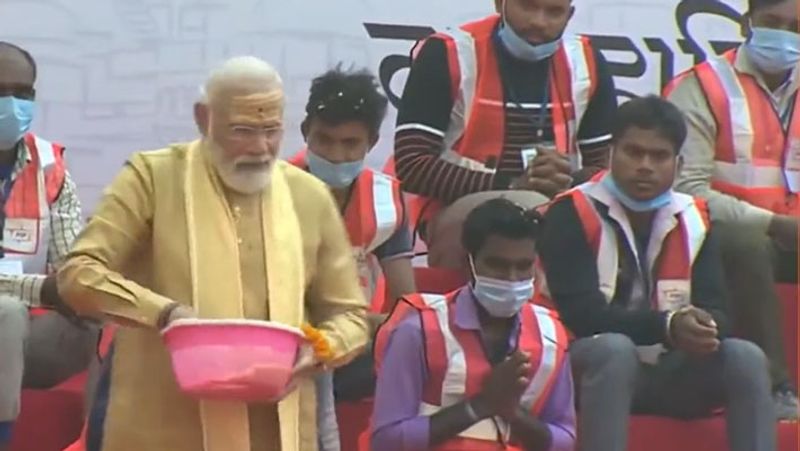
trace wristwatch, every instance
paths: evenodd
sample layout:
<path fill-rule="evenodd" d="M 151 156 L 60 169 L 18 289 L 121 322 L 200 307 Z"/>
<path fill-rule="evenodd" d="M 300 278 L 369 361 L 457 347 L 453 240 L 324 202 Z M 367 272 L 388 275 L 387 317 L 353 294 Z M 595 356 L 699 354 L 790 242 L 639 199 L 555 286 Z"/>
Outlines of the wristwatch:
<path fill-rule="evenodd" d="M 168 324 L 169 319 L 171 315 L 174 310 L 181 306 L 181 304 L 177 302 L 173 302 L 162 309 L 157 319 L 157 328 L 160 330 L 165 328 Z"/>

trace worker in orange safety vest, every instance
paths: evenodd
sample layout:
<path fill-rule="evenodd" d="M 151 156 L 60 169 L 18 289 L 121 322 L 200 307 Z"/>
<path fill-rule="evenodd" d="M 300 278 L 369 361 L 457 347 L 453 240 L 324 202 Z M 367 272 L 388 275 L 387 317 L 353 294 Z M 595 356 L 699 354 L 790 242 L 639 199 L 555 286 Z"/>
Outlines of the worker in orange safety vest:
<path fill-rule="evenodd" d="M 34 85 L 37 73 L 35 60 L 26 50 L 7 42 L 0 42 L 0 239 L 0 368 L 0 450 L 6 451 L 9 446 L 14 422 L 20 411 L 20 393 L 22 387 L 49 388 L 86 369 L 92 357 L 98 331 L 94 324 L 80 324 L 63 304 L 57 292 L 54 270 L 58 268 L 81 227 L 81 211 L 76 187 L 65 167 L 63 145 L 49 142 L 29 131 L 36 107 Z"/>
<path fill-rule="evenodd" d="M 629 101 L 619 108 L 613 133 L 610 170 L 558 197 L 548 208 L 538 249 L 544 271 L 540 276 L 565 325 L 576 335 L 569 349 L 571 365 L 575 368 L 579 399 L 580 451 L 625 451 L 631 414 L 664 416 L 684 420 L 708 416 L 724 406 L 730 451 L 772 451 L 776 449 L 775 419 L 764 352 L 752 343 L 731 336 L 725 308 L 727 292 L 721 266 L 719 245 L 703 199 L 672 191 L 672 185 L 681 165 L 680 150 L 686 136 L 685 118 L 675 106 L 659 97 L 649 96 Z"/>
<path fill-rule="evenodd" d="M 386 316 L 379 313 L 402 295 L 415 292 L 413 269 L 411 265 L 412 245 L 406 212 L 398 182 L 392 177 L 365 167 L 365 157 L 378 141 L 380 128 L 389 101 L 378 91 L 375 77 L 367 71 L 346 71 L 338 67 L 313 80 L 301 130 L 308 147 L 290 158 L 290 162 L 309 171 L 329 186 L 343 217 L 357 264 L 360 282 L 366 299 L 372 301 L 372 312 L 368 317 L 374 329 Z M 333 386 L 324 374 L 318 380 L 318 407 L 320 446 L 321 451 L 338 451 L 338 428 L 333 402 L 333 389 L 338 401 L 355 401 L 372 395 L 374 388 L 373 360 L 370 351 L 335 372 Z M 389 290 L 378 292 L 378 282 L 383 277 Z"/>
<path fill-rule="evenodd" d="M 516 190 L 539 193 L 549 198 L 575 184 L 586 180 L 606 166 L 611 121 L 617 104 L 614 82 L 603 56 L 593 47 L 589 38 L 564 32 L 575 10 L 571 0 L 495 0 L 496 14 L 450 29 L 436 33 L 420 42 L 412 52 L 413 61 L 399 107 L 393 159 L 387 164 L 397 175 L 408 198 L 411 223 L 428 245 L 430 265 L 449 266 L 466 261 L 462 248 L 438 249 L 438 239 L 448 233 L 437 230 L 436 219 L 442 211 L 461 198 L 488 192 L 497 197 L 500 191 Z M 460 210 L 461 222 L 470 209 Z"/>
<path fill-rule="evenodd" d="M 534 294 L 534 266 L 540 217 L 507 199 L 488 200 L 471 211 L 464 222 L 463 244 L 468 251 L 472 283 L 446 295 L 420 294 L 405 296 L 379 330 L 374 349 L 378 375 L 370 449 L 386 451 L 434 450 L 438 451 L 553 450 L 573 450 L 575 442 L 575 418 L 572 380 L 566 352 L 568 345 L 567 333 L 555 312 L 529 302 Z"/>
<path fill-rule="evenodd" d="M 797 394 L 786 360 L 781 318 L 781 300 L 775 287 L 776 283 L 798 284 L 798 238 L 800 219 L 800 104 L 797 97 L 800 84 L 800 0 L 749 0 L 744 26 L 746 41 L 741 45 L 718 56 L 711 57 L 677 77 L 665 90 L 665 95 L 685 113 L 689 126 L 688 137 L 683 150 L 686 165 L 675 186 L 678 190 L 707 199 L 712 220 L 716 222 L 731 299 L 730 305 L 735 326 L 741 335 L 759 345 L 769 358 L 775 406 L 780 419 L 797 419 L 800 411 Z"/>

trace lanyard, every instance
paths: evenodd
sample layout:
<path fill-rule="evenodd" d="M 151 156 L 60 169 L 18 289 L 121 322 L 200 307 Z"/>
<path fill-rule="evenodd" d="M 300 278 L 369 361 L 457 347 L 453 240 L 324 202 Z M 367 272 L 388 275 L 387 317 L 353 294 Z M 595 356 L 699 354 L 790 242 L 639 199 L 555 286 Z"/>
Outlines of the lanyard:
<path fill-rule="evenodd" d="M 0 166 L 0 258 L 4 258 L 4 250 L 2 245 L 4 237 L 5 222 L 6 220 L 5 208 L 13 183 L 12 177 L 14 165 Z"/>
<path fill-rule="evenodd" d="M 512 81 L 508 75 L 504 66 L 503 60 L 511 57 L 502 51 L 502 44 L 497 33 L 494 34 L 494 43 L 498 52 L 498 70 L 503 89 L 504 97 L 502 106 L 504 110 L 506 106 L 506 101 L 512 104 L 521 110 L 524 116 L 524 109 L 512 85 Z M 530 120 L 536 131 L 536 142 L 541 142 L 543 137 L 550 100 L 550 81 L 552 68 L 550 59 L 546 62 L 548 67 L 547 76 L 544 83 L 544 90 L 538 114 L 537 114 Z"/>
<path fill-rule="evenodd" d="M 781 120 L 784 131 L 785 140 L 783 168 L 784 179 L 789 192 L 797 194 L 800 193 L 800 145 L 791 134 L 792 122 L 798 119 L 793 117 L 795 110 L 797 99 L 797 92 L 794 93 L 788 106 L 781 116 Z"/>
<path fill-rule="evenodd" d="M 786 134 L 788 137 L 788 133 L 795 108 L 795 103 L 797 100 L 797 91 L 791 97 L 784 111 L 780 114 L 780 118 L 783 129 L 787 132 Z"/>
<path fill-rule="evenodd" d="M 10 193 L 13 182 L 13 175 L 14 165 L 9 165 L 5 166 L 0 166 L 0 196 L 2 196 L 1 201 L 3 208 Z"/>

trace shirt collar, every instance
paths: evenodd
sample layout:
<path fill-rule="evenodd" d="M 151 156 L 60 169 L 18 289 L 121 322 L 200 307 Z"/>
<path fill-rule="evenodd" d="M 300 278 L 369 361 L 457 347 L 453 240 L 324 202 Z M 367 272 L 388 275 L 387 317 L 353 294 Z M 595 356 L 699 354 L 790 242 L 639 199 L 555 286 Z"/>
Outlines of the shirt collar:
<path fill-rule="evenodd" d="M 589 197 L 608 207 L 609 212 L 612 217 L 617 220 L 627 220 L 627 215 L 623 207 L 616 199 L 606 188 L 602 182 L 598 181 L 599 182 L 589 183 L 577 188 L 582 190 Z M 692 205 L 692 197 L 674 191 L 672 197 L 670 204 L 660 209 L 659 213 L 663 211 L 666 216 L 675 216 L 681 213 Z M 609 172 L 606 176 L 610 176 Z"/>
<path fill-rule="evenodd" d="M 17 150 L 17 157 L 16 161 L 19 163 L 26 163 L 30 162 L 32 157 L 29 149 L 25 142 L 25 139 L 22 139 L 18 145 Z"/>
<path fill-rule="evenodd" d="M 739 72 L 753 76 L 757 83 L 768 92 L 770 92 L 766 84 L 760 71 L 754 66 L 743 47 L 744 46 L 740 46 L 736 53 L 734 64 L 734 68 Z M 774 92 L 783 92 L 787 95 L 793 94 L 800 86 L 800 77 L 798 74 L 799 68 L 796 66 L 791 72 L 786 81 L 779 87 Z"/>
<path fill-rule="evenodd" d="M 32 157 L 30 151 L 25 143 L 24 139 L 19 142 L 14 150 L 13 150 L 16 154 L 13 167 L 11 170 L 9 175 L 13 176 L 19 172 L 24 168 L 26 164 L 30 162 Z"/>

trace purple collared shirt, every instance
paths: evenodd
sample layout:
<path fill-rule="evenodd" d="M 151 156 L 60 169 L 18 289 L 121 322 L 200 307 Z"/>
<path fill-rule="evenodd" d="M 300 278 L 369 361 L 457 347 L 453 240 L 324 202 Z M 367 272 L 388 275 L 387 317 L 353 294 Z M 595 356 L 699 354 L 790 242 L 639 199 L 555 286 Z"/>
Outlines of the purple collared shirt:
<path fill-rule="evenodd" d="M 429 449 L 429 416 L 419 415 L 424 385 L 428 377 L 425 359 L 423 332 L 418 317 L 411 316 L 400 322 L 389 338 L 380 371 L 378 375 L 372 424 L 371 448 L 386 451 L 425 451 Z M 548 426 L 552 434 L 552 445 L 549 451 L 572 451 L 575 447 L 576 426 L 573 382 L 568 359 L 564 359 L 564 363 L 558 374 L 555 385 L 538 418 Z M 456 300 L 455 324 L 460 328 L 470 330 L 480 330 L 476 300 L 469 289 L 462 289 Z M 508 350 L 515 349 L 518 333 L 512 333 Z"/>

